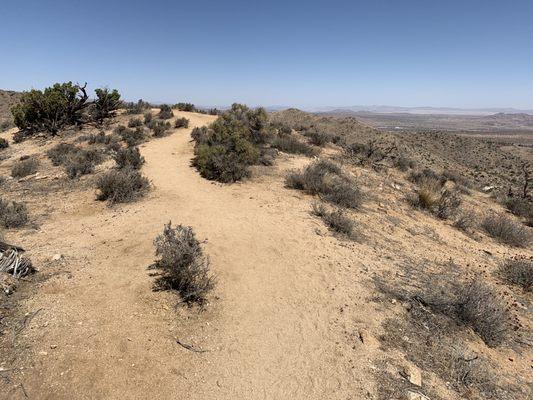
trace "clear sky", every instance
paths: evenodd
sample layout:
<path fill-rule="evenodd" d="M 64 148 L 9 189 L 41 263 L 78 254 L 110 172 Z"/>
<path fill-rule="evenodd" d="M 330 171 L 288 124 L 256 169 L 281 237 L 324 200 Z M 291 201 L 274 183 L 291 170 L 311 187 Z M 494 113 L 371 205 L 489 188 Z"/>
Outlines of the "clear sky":
<path fill-rule="evenodd" d="M 257 105 L 287 105 L 303 107 L 382 104 L 405 106 L 512 107 L 533 109 L 533 0 L 433 0 L 299 1 L 191 0 L 185 1 L 143 0 L 0 0 L 0 88 L 17 90 L 41 88 L 57 81 L 87 81 L 90 87 L 103 86 L 119 89 L 125 98 L 168 102 L 189 101 L 202 105 L 226 105 L 236 101 Z"/>

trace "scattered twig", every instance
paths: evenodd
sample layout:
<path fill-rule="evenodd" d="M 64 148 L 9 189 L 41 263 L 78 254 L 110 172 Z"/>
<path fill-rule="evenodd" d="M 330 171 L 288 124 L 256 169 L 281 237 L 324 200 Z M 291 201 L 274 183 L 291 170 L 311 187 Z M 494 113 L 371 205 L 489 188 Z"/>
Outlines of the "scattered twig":
<path fill-rule="evenodd" d="M 190 351 L 198 353 L 203 353 L 211 351 L 209 350 L 204 350 L 193 347 L 193 346 L 182 342 L 178 339 L 176 339 L 176 343 L 183 347 L 184 348 Z"/>

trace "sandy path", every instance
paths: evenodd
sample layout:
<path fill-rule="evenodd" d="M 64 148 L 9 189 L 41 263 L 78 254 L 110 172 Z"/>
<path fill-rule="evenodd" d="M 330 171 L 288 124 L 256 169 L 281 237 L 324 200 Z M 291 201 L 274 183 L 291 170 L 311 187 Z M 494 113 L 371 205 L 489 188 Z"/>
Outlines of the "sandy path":
<path fill-rule="evenodd" d="M 282 179 L 266 177 L 241 184 L 222 186 L 202 179 L 189 165 L 193 153 L 188 130 L 181 130 L 171 136 L 150 142 L 141 149 L 147 162 L 143 170 L 155 187 L 147 199 L 110 210 L 87 196 L 69 214 L 54 216 L 34 239 L 40 252 L 64 253 L 70 274 L 59 274 L 45 283 L 26 304 L 28 310 L 42 309 L 18 344 L 30 346 L 30 357 L 19 362 L 25 369 L 22 379 L 30 398 L 57 399 L 146 399 L 334 399 L 363 398 L 369 383 L 364 381 L 364 369 L 368 362 L 362 349 L 353 350 L 353 322 L 338 310 L 348 304 L 362 304 L 355 314 L 368 312 L 363 304 L 366 291 L 359 281 L 362 254 L 355 253 L 352 246 L 314 233 L 319 224 L 308 215 L 309 203 L 283 187 Z M 152 280 L 146 267 L 153 261 L 153 239 L 168 220 L 193 226 L 200 239 L 208 239 L 205 248 L 218 279 L 215 297 L 206 312 L 173 308 L 176 299 L 172 294 L 152 291 Z M 175 337 L 210 351 L 201 354 L 188 351 L 175 344 Z M 192 126 L 204 125 L 212 120 L 211 116 L 181 113 L 191 119 Z M 13 399 L 23 394 L 13 391 Z"/>

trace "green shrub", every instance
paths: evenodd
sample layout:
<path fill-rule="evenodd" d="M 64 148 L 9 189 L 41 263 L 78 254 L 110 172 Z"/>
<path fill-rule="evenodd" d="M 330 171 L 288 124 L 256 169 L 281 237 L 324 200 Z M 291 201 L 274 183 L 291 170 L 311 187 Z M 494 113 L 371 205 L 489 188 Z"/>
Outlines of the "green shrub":
<path fill-rule="evenodd" d="M 14 228 L 19 227 L 25 225 L 28 221 L 28 214 L 26 206 L 24 204 L 15 202 L 14 201 L 10 202 L 0 198 L 0 221 L 3 227 L 8 228 Z"/>
<path fill-rule="evenodd" d="M 177 118 L 175 122 L 175 128 L 188 128 L 189 126 L 189 119 L 185 118 Z"/>
<path fill-rule="evenodd" d="M 145 130 L 141 127 L 137 127 L 134 129 L 129 129 L 122 125 L 120 125 L 114 130 L 114 134 L 119 135 L 122 139 L 129 147 L 136 146 L 140 144 L 145 141 L 146 137 Z"/>
<path fill-rule="evenodd" d="M 356 209 L 361 205 L 363 196 L 355 181 L 341 170 L 338 165 L 328 160 L 319 160 L 310 164 L 302 172 L 291 172 L 287 177 L 286 182 L 286 186 L 296 189 L 304 190 L 312 195 L 319 195 L 322 199 L 339 206 Z"/>
<path fill-rule="evenodd" d="M 148 179 L 144 177 L 136 170 L 128 168 L 115 170 L 114 169 L 107 172 L 100 176 L 97 181 L 97 188 L 99 192 L 97 196 L 97 200 L 107 200 L 113 203 L 120 203 L 132 201 L 145 194 L 150 185 Z"/>
<path fill-rule="evenodd" d="M 77 147 L 75 145 L 68 143 L 62 142 L 47 151 L 47 155 L 51 160 L 53 165 L 58 166 L 63 164 L 70 153 L 77 151 Z"/>
<path fill-rule="evenodd" d="M 102 131 L 97 134 L 90 134 L 87 139 L 88 144 L 104 144 L 106 145 L 110 143 L 111 139 L 111 135 L 107 135 Z"/>
<path fill-rule="evenodd" d="M 112 118 L 116 115 L 116 111 L 121 105 L 120 96 L 119 92 L 115 89 L 112 91 L 106 88 L 100 88 L 95 90 L 96 95 L 96 99 L 93 104 L 91 112 L 93 117 L 96 122 L 101 123 L 106 119 Z"/>
<path fill-rule="evenodd" d="M 140 169 L 146 160 L 141 155 L 138 147 L 129 147 L 124 149 L 119 149 L 113 157 L 117 165 L 117 167 L 121 169 L 124 168 Z"/>
<path fill-rule="evenodd" d="M 16 126 L 26 134 L 30 135 L 36 132 L 45 131 L 56 135 L 58 131 L 66 126 L 73 125 L 78 125 L 82 123 L 83 114 L 88 105 L 88 96 L 85 90 L 85 86 L 73 85 L 71 82 L 61 84 L 57 83 L 53 86 L 42 90 L 33 90 L 23 93 L 19 103 L 12 108 L 12 112 Z"/>
<path fill-rule="evenodd" d="M 103 158 L 102 153 L 94 149 L 90 149 L 86 150 L 82 149 L 76 149 L 76 150 L 68 154 L 63 163 L 66 172 L 69 178 L 73 179 L 80 176 L 89 174 L 94 172 L 95 166 L 102 162 Z"/>
<path fill-rule="evenodd" d="M 5 149 L 9 147 L 9 143 L 6 139 L 2 138 L 0 138 L 0 150 L 3 149 Z"/>
<path fill-rule="evenodd" d="M 128 127 L 131 128 L 139 127 L 143 125 L 143 121 L 139 118 L 131 118 L 128 122 Z"/>
<path fill-rule="evenodd" d="M 153 114 L 150 112 L 148 112 L 144 114 L 144 124 L 148 126 L 152 121 L 153 119 Z"/>
<path fill-rule="evenodd" d="M 156 247 L 156 256 L 161 257 L 155 262 L 154 267 L 162 270 L 164 274 L 159 283 L 164 287 L 178 291 L 184 302 L 204 304 L 208 293 L 214 288 L 215 281 L 214 277 L 210 274 L 209 262 L 208 258 L 204 255 L 199 242 L 196 237 L 192 228 L 190 227 L 179 225 L 173 228 L 170 221 L 164 228 L 163 233 L 155 238 L 154 243 Z"/>
<path fill-rule="evenodd" d="M 309 145 L 298 140 L 295 136 L 285 135 L 283 136 L 278 136 L 274 138 L 271 145 L 275 148 L 279 150 L 287 153 L 298 154 L 302 154 L 311 157 L 317 155 L 318 151 L 313 147 Z"/>
<path fill-rule="evenodd" d="M 178 103 L 173 107 L 181 111 L 193 112 L 196 111 L 194 104 L 188 103 Z M 215 115 L 217 114 L 212 114 Z"/>
<path fill-rule="evenodd" d="M 126 114 L 133 115 L 139 114 L 143 113 L 147 108 L 148 110 L 151 106 L 148 102 L 144 102 L 141 98 L 135 103 L 132 102 L 128 103 L 123 103 L 123 107 L 124 106 L 126 110 Z"/>
<path fill-rule="evenodd" d="M 39 162 L 36 158 L 32 157 L 28 157 L 28 158 L 17 161 L 12 167 L 11 176 L 15 178 L 21 178 L 33 174 L 37 172 L 39 166 Z"/>
<path fill-rule="evenodd" d="M 332 136 L 324 132 L 319 131 L 315 129 L 310 129 L 303 132 L 304 136 L 308 137 L 313 145 L 319 146 L 323 146 L 332 141 Z"/>
<path fill-rule="evenodd" d="M 531 234 L 527 228 L 506 215 L 501 214 L 497 215 L 493 214 L 487 217 L 482 221 L 481 226 L 485 231 L 489 235 L 502 243 L 517 247 L 527 247 L 531 241 Z"/>
<path fill-rule="evenodd" d="M 174 115 L 172 109 L 169 105 L 164 104 L 160 106 L 160 111 L 158 114 L 158 118 L 160 119 L 164 119 L 164 120 L 172 118 Z"/>

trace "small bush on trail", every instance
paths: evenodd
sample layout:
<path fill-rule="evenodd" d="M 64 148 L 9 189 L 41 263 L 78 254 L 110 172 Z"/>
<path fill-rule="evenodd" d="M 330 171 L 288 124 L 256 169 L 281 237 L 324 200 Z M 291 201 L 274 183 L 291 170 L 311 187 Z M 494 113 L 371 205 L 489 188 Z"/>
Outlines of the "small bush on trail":
<path fill-rule="evenodd" d="M 322 203 L 318 202 L 312 202 L 312 213 L 317 216 L 321 217 L 326 224 L 330 229 L 347 237 L 351 239 L 356 239 L 355 227 L 355 223 L 346 215 L 345 211 L 339 208 L 332 211 L 327 210 L 327 209 Z"/>
<path fill-rule="evenodd" d="M 338 165 L 328 160 L 319 160 L 310 164 L 301 172 L 292 172 L 287 176 L 286 185 L 292 188 L 303 190 L 312 195 L 318 195 L 323 199 L 338 206 L 356 209 L 362 204 L 362 193 L 353 179 L 344 173 Z"/>
<path fill-rule="evenodd" d="M 153 136 L 156 137 L 164 137 L 167 133 L 167 131 L 171 129 L 171 125 L 169 122 L 159 121 L 155 121 L 151 124 L 151 128 L 153 131 Z"/>
<path fill-rule="evenodd" d="M 143 121 L 139 118 L 131 118 L 128 122 L 128 127 L 131 128 L 139 127 L 143 125 Z"/>
<path fill-rule="evenodd" d="M 155 262 L 154 267 L 162 270 L 164 274 L 158 283 L 164 288 L 177 290 L 184 302 L 191 304 L 196 303 L 203 305 L 209 292 L 214 288 L 215 280 L 210 271 L 210 265 L 209 260 L 204 254 L 192 228 L 190 227 L 179 225 L 173 228 L 170 221 L 164 228 L 163 233 L 155 238 L 154 243 L 156 247 L 156 256 L 161 257 Z"/>
<path fill-rule="evenodd" d="M 4 138 L 0 138 L 0 150 L 3 149 L 5 149 L 9 147 L 9 142 Z"/>
<path fill-rule="evenodd" d="M 112 203 L 120 203 L 133 201 L 146 193 L 150 186 L 148 179 L 144 177 L 136 170 L 128 168 L 123 168 L 125 169 L 111 170 L 100 176 L 97 181 L 97 188 L 100 192 L 97 196 L 97 200 L 108 200 Z"/>
<path fill-rule="evenodd" d="M 159 119 L 163 119 L 164 120 L 172 118 L 174 115 L 172 109 L 169 105 L 164 104 L 160 106 L 160 111 L 157 116 L 158 116 Z"/>
<path fill-rule="evenodd" d="M 16 228 L 25 225 L 28 221 L 28 214 L 26 206 L 22 203 L 14 202 L 15 201 L 10 202 L 0 198 L 0 221 L 2 226 L 6 228 Z"/>
<path fill-rule="evenodd" d="M 527 228 L 506 215 L 500 214 L 497 215 L 493 214 L 488 216 L 482 221 L 481 226 L 488 235 L 505 244 L 517 247 L 525 247 L 529 245 L 531 241 L 531 234 Z"/>
<path fill-rule="evenodd" d="M 188 103 L 178 103 L 173 107 L 176 108 L 180 111 L 183 111 L 192 112 L 196 111 L 194 104 Z M 216 115 L 215 113 L 214 115 Z"/>
<path fill-rule="evenodd" d="M 25 159 L 17 161 L 12 167 L 11 176 L 15 178 L 20 178 L 36 173 L 38 169 L 39 165 L 39 161 L 34 157 L 30 157 Z"/>
<path fill-rule="evenodd" d="M 189 126 L 189 119 L 182 117 L 184 118 L 177 118 L 175 122 L 175 128 L 188 128 Z"/>
<path fill-rule="evenodd" d="M 138 147 L 129 147 L 127 148 L 119 149 L 113 157 L 119 169 L 125 168 L 140 169 L 146 160 L 141 155 Z"/>
<path fill-rule="evenodd" d="M 317 149 L 309 145 L 298 140 L 296 137 L 287 135 L 285 136 L 279 136 L 274 138 L 271 145 L 275 148 L 279 150 L 287 153 L 298 154 L 302 154 L 311 157 L 317 155 L 318 153 Z"/>
<path fill-rule="evenodd" d="M 136 146 L 140 144 L 145 141 L 146 137 L 145 130 L 141 127 L 137 127 L 134 129 L 125 128 L 127 127 L 120 125 L 114 130 L 114 133 L 119 135 L 122 139 L 129 147 Z"/>
<path fill-rule="evenodd" d="M 507 259 L 500 267 L 499 270 L 500 275 L 509 283 L 522 287 L 524 290 L 529 292 L 533 290 L 533 261 L 524 258 Z"/>

